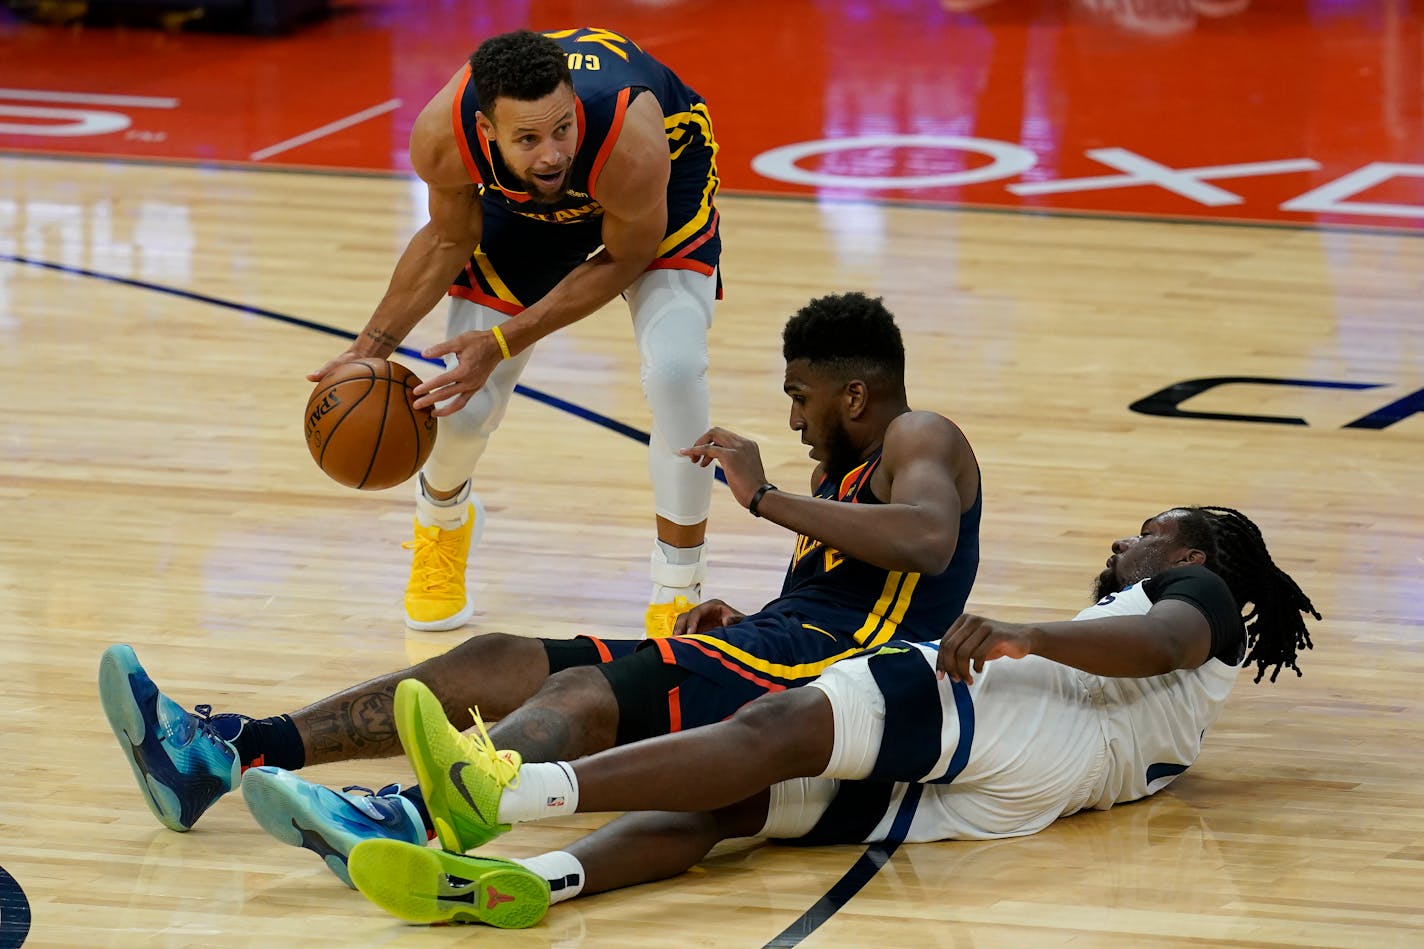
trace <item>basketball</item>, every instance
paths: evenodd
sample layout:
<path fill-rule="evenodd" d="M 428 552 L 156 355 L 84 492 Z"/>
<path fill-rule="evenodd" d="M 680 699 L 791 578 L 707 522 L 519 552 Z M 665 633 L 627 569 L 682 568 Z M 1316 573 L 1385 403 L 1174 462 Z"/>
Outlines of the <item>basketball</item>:
<path fill-rule="evenodd" d="M 413 372 L 401 364 L 378 358 L 364 358 L 340 365 L 316 384 L 307 404 L 304 429 L 307 446 L 318 466 L 332 479 L 345 486 L 366 490 L 378 490 L 398 485 L 413 476 L 429 456 L 437 436 L 437 422 L 428 409 L 414 409 L 412 390 L 422 382 Z"/>

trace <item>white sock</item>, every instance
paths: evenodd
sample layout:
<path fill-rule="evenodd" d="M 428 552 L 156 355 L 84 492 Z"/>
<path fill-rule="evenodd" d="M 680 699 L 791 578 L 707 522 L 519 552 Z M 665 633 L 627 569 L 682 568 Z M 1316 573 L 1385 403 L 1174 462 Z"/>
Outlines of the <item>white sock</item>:
<path fill-rule="evenodd" d="M 437 499 L 430 496 L 423 474 L 417 480 L 417 494 L 416 517 L 422 527 L 437 527 L 443 530 L 454 530 L 463 526 L 469 515 L 468 503 L 471 495 L 471 484 L 468 480 L 454 497 L 447 499 Z"/>
<path fill-rule="evenodd" d="M 506 788 L 501 796 L 497 818 L 500 823 L 510 824 L 575 813 L 577 809 L 579 793 L 577 779 L 570 765 L 564 762 L 526 763 L 520 768 L 517 785 Z"/>
<path fill-rule="evenodd" d="M 576 857 L 566 851 L 555 851 L 528 858 L 517 858 L 512 861 L 543 877 L 550 885 L 550 904 L 558 903 L 579 896 L 585 882 L 584 869 Z"/>

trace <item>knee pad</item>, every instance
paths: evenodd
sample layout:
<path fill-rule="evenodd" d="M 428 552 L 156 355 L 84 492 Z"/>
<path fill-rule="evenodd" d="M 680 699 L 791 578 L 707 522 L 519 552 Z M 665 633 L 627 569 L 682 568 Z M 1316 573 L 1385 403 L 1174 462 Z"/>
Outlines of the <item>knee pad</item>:
<path fill-rule="evenodd" d="M 700 523 L 708 516 L 714 472 L 712 468 L 698 468 L 676 452 L 690 445 L 710 427 L 710 398 L 707 377 L 708 357 L 707 334 L 715 298 L 715 278 L 680 270 L 656 270 L 645 273 L 629 290 L 628 297 L 641 358 L 642 384 L 652 417 L 649 470 L 654 490 L 656 514 L 682 526 Z"/>

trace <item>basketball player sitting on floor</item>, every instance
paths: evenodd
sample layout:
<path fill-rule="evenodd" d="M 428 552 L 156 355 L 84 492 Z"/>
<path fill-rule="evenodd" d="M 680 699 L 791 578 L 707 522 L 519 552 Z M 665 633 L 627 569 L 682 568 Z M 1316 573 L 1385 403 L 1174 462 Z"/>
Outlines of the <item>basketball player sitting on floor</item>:
<path fill-rule="evenodd" d="M 100 693 L 106 713 L 152 810 L 167 827 L 184 831 L 247 770 L 242 791 L 257 820 L 282 841 L 314 850 L 346 882 L 346 854 L 364 836 L 398 834 L 408 840 L 425 840 L 427 825 L 418 789 L 387 788 L 368 796 L 343 794 L 305 782 L 287 770 L 340 760 L 394 755 L 400 751 L 394 725 L 394 689 L 407 676 L 426 682 L 452 715 L 474 706 L 500 721 L 493 732 L 497 744 L 529 761 L 565 760 L 644 738 L 721 721 L 759 695 L 806 684 L 837 659 L 894 640 L 936 640 L 964 605 L 977 569 L 981 500 L 977 460 L 961 430 L 941 415 L 909 409 L 904 388 L 904 350 L 898 327 L 879 300 L 853 293 L 816 298 L 788 321 L 784 330 L 785 390 L 791 399 L 790 425 L 812 449 L 814 498 L 768 485 L 756 444 L 719 428 L 703 434 L 686 464 L 720 463 L 738 503 L 799 535 L 781 596 L 748 616 L 715 599 L 701 604 L 678 620 L 677 637 L 650 641 L 548 640 L 496 634 L 474 637 L 434 660 L 348 689 L 297 712 L 254 721 L 235 715 L 190 715 L 157 690 L 129 646 L 111 646 L 100 663 Z"/>
<path fill-rule="evenodd" d="M 1171 509 L 1146 520 L 1137 535 L 1117 540 L 1096 585 L 1097 602 L 1071 621 L 1021 625 L 964 614 L 938 644 L 890 644 L 835 664 L 808 688 L 769 695 L 748 705 L 725 723 L 642 742 L 575 761 L 522 765 L 497 752 L 482 729 L 468 738 L 449 725 L 439 702 L 416 680 L 403 681 L 396 692 L 397 724 L 444 848 L 459 852 L 484 844 L 514 823 L 576 812 L 632 811 L 563 850 L 520 861 L 465 856 L 391 839 L 363 841 L 350 854 L 349 873 L 361 892 L 398 917 L 417 922 L 476 921 L 504 927 L 532 926 L 553 901 L 675 875 L 692 866 L 723 838 L 753 836 L 825 843 L 983 839 L 1031 834 L 1076 811 L 1134 801 L 1162 790 L 1196 760 L 1204 734 L 1218 717 L 1243 665 L 1256 664 L 1256 682 L 1268 667 L 1297 669 L 1296 650 L 1312 646 L 1301 613 L 1320 616 L 1293 580 L 1273 563 L 1257 527 L 1238 511 L 1210 507 Z"/>

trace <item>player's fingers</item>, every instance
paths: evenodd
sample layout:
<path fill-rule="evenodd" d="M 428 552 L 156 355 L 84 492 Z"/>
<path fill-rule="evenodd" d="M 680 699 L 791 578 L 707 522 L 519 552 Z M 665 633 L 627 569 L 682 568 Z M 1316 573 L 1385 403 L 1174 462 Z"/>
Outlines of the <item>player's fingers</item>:
<path fill-rule="evenodd" d="M 960 675 L 966 683 L 972 683 L 972 661 L 978 652 L 988 634 L 988 630 L 980 626 L 976 626 L 970 635 L 966 636 L 955 651 L 955 663 Z"/>
<path fill-rule="evenodd" d="M 412 390 L 413 394 L 419 398 L 429 396 L 446 387 L 459 383 L 463 378 L 465 374 L 461 367 L 457 366 L 427 380 L 426 380 Z M 432 401 L 438 401 L 452 393 L 445 393 L 445 395 L 438 396 Z"/>
<path fill-rule="evenodd" d="M 454 353 L 458 350 L 458 346 L 453 339 L 441 342 L 433 345 L 424 350 L 422 354 L 426 359 L 437 359 L 449 354 Z"/>
<path fill-rule="evenodd" d="M 466 405 L 473 395 L 473 392 L 466 392 L 457 396 L 450 401 L 432 409 L 432 415 L 438 418 L 450 415 L 460 410 Z"/>
<path fill-rule="evenodd" d="M 319 368 L 307 374 L 306 377 L 309 381 L 318 382 L 327 375 L 331 373 L 336 367 L 344 362 L 351 361 L 345 358 L 331 359 Z"/>

